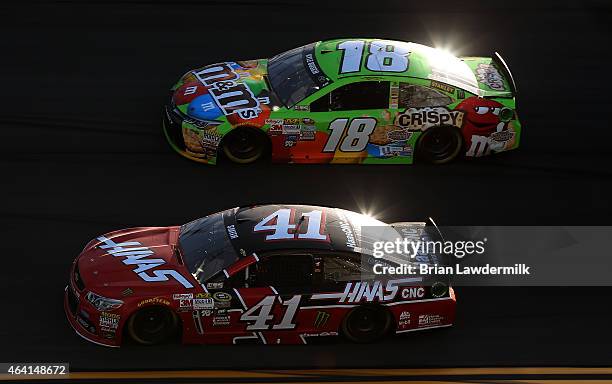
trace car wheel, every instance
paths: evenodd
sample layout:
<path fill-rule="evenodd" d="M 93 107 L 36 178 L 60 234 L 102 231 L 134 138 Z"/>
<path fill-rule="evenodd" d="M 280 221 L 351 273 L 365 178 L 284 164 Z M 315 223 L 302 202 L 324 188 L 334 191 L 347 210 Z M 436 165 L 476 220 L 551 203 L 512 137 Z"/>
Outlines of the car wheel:
<path fill-rule="evenodd" d="M 370 343 L 379 340 L 387 334 L 391 325 L 391 318 L 386 310 L 372 306 L 359 306 L 350 311 L 345 318 L 341 326 L 342 334 L 351 341 L 359 343 Z"/>
<path fill-rule="evenodd" d="M 269 143 L 267 138 L 263 132 L 252 128 L 236 128 L 229 132 L 223 139 L 221 144 L 224 155 L 230 160 L 235 163 L 244 164 L 253 163 L 265 157 L 269 150 Z"/>
<path fill-rule="evenodd" d="M 420 137 L 417 146 L 417 156 L 419 159 L 432 164 L 441 164 L 450 162 L 456 158 L 461 152 L 463 147 L 463 139 L 460 130 L 456 128 L 447 126 L 440 126 L 427 129 Z"/>
<path fill-rule="evenodd" d="M 132 339 L 138 343 L 148 345 L 160 344 L 167 341 L 178 333 L 178 318 L 172 311 L 166 308 L 157 306 L 151 306 L 140 310 L 130 317 L 128 321 L 127 327 L 129 335 Z"/>

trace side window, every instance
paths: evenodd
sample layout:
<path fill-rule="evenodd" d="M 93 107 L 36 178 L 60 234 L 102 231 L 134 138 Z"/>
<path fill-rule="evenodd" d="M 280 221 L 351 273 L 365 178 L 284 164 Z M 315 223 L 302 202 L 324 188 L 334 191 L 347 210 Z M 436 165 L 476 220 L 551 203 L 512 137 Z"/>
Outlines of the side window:
<path fill-rule="evenodd" d="M 278 254 L 262 258 L 257 264 L 250 266 L 249 287 L 260 287 L 273 286 L 280 293 L 291 293 L 305 291 L 309 291 L 312 285 L 313 267 L 313 257 L 309 254 Z"/>
<path fill-rule="evenodd" d="M 400 83 L 399 88 L 399 95 L 398 106 L 401 109 L 412 108 L 434 107 L 449 105 L 452 101 L 450 97 L 436 90 L 427 87 L 405 83 Z"/>
<path fill-rule="evenodd" d="M 357 110 L 378 109 L 385 109 L 389 107 L 389 89 L 390 83 L 387 81 L 367 81 L 348 84 L 336 89 L 310 104 L 310 112 Z"/>
<path fill-rule="evenodd" d="M 206 284 L 207 289 L 211 290 L 222 289 L 241 288 L 245 286 L 246 273 L 244 269 L 227 278 L 222 272 L 218 273 L 207 281 Z"/>
<path fill-rule="evenodd" d="M 347 282 L 365 280 L 369 279 L 372 272 L 371 270 L 362 268 L 361 263 L 360 255 L 344 254 L 331 254 L 315 258 L 315 272 L 319 272 L 317 288 L 318 291 L 334 290 L 344 286 Z"/>

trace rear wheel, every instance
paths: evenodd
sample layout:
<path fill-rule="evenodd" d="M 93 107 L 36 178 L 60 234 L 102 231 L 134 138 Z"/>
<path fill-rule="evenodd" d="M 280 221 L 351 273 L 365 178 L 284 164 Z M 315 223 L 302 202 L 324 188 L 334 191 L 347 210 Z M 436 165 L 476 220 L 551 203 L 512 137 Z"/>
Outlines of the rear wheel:
<path fill-rule="evenodd" d="M 140 310 L 130 317 L 127 324 L 127 329 L 130 337 L 138 343 L 147 345 L 160 344 L 168 341 L 177 334 L 178 328 L 178 318 L 172 311 L 166 308 L 157 306 L 151 306 Z"/>
<path fill-rule="evenodd" d="M 461 133 L 457 128 L 446 126 L 440 126 L 427 129 L 421 136 L 417 145 L 417 155 L 420 160 L 434 164 L 441 164 L 450 162 L 459 156 L 463 147 L 463 139 Z"/>
<path fill-rule="evenodd" d="M 230 160 L 235 163 L 244 164 L 253 163 L 264 158 L 269 153 L 269 143 L 267 138 L 263 132 L 252 128 L 236 128 L 229 132 L 223 139 L 221 144 L 224 155 Z"/>
<path fill-rule="evenodd" d="M 359 306 L 350 311 L 345 318 L 341 326 L 343 335 L 353 342 L 362 343 L 370 343 L 379 340 L 387 334 L 390 329 L 391 323 L 390 315 L 384 309 L 373 306 Z"/>

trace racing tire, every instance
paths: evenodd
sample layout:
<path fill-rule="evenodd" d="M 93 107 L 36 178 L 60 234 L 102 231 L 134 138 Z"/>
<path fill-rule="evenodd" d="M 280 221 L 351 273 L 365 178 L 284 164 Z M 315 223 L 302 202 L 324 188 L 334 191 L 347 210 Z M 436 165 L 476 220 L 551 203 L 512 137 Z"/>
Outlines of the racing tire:
<path fill-rule="evenodd" d="M 142 309 L 132 315 L 129 319 L 127 325 L 127 330 L 128 334 L 132 340 L 139 344 L 148 345 L 153 345 L 165 343 L 177 335 L 179 320 L 175 313 L 165 307 L 155 306 L 150 306 Z"/>
<path fill-rule="evenodd" d="M 232 130 L 225 135 L 221 143 L 221 150 L 227 159 L 234 163 L 243 164 L 247 164 L 254 163 L 267 157 L 270 151 L 270 143 L 268 137 L 261 131 L 257 129 L 248 127 L 240 127 Z"/>
<path fill-rule="evenodd" d="M 462 134 L 458 128 L 447 126 L 436 126 L 425 130 L 419 139 L 416 150 L 417 158 L 422 161 L 432 164 L 442 164 L 451 162 L 460 155 L 464 146 Z"/>
<path fill-rule="evenodd" d="M 341 334 L 351 341 L 358 343 L 371 343 L 379 340 L 388 334 L 391 328 L 391 316 L 387 311 L 380 307 L 364 305 L 366 306 L 359 306 L 351 310 L 345 317 L 341 325 Z"/>

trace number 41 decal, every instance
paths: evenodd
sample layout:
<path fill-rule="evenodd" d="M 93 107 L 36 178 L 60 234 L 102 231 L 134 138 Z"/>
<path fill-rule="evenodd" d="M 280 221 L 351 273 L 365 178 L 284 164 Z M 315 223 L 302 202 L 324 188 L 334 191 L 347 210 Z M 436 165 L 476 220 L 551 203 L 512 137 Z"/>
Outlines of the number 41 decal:
<path fill-rule="evenodd" d="M 303 213 L 295 224 L 295 210 L 290 208 L 280 209 L 276 211 L 264 218 L 254 226 L 254 232 L 273 232 L 265 237 L 265 241 L 280 240 L 316 240 L 329 241 L 329 236 L 324 233 L 325 225 L 325 215 L 323 211 L 319 210 L 315 210 Z M 306 233 L 297 233 L 300 226 L 306 220 Z"/>
<path fill-rule="evenodd" d="M 360 152 L 365 149 L 376 126 L 377 122 L 376 118 L 366 117 L 361 118 L 356 118 L 351 121 L 347 129 L 347 124 L 349 119 L 345 118 L 336 119 L 330 123 L 329 129 L 331 133 L 325 146 L 322 152 L 335 152 L 340 144 L 340 151 L 347 152 Z M 343 136 L 345 136 L 341 143 L 340 142 Z"/>
<path fill-rule="evenodd" d="M 267 322 L 273 320 L 272 309 L 276 301 L 276 296 L 266 296 L 260 301 L 241 315 L 240 321 L 253 322 L 245 328 L 248 330 L 266 330 L 270 329 L 275 330 L 295 329 L 296 325 L 293 321 L 301 299 L 301 295 L 294 295 L 291 299 L 284 301 L 281 300 L 281 304 L 287 308 L 279 324 L 271 325 Z"/>

